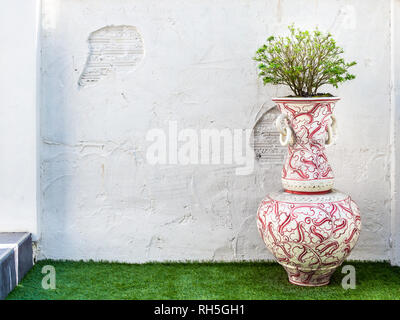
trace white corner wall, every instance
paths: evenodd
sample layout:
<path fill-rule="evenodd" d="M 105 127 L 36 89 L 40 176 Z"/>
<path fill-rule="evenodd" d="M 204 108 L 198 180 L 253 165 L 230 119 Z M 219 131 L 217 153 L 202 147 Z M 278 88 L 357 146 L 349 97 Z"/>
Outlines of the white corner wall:
<path fill-rule="evenodd" d="M 38 133 L 37 88 L 38 64 L 38 32 L 40 13 L 38 0 L 2 0 L 0 14 L 0 41 L 1 45 L 0 60 L 0 173 L 0 232 L 7 231 L 28 231 L 37 234 L 37 164 L 38 148 L 37 141 Z"/>
<path fill-rule="evenodd" d="M 40 62 L 36 61 L 38 12 L 39 1 L 6 0 L 0 15 L 2 47 L 8 48 L 0 53 L 1 72 L 0 147 L 0 231 L 31 231 L 39 236 L 40 258 L 112 260 L 131 262 L 175 260 L 232 260 L 271 259 L 256 229 L 255 216 L 258 205 L 267 192 L 280 188 L 280 164 L 261 165 L 256 160 L 254 173 L 242 176 L 235 175 L 235 165 L 173 165 L 151 166 L 146 159 L 146 132 L 157 127 L 168 131 L 168 121 L 176 121 L 179 129 L 247 129 L 253 127 L 263 111 L 272 107 L 271 97 L 288 93 L 284 88 L 263 87 L 257 76 L 256 65 L 251 57 L 268 35 L 285 33 L 287 24 L 330 31 L 345 50 L 347 57 L 359 63 L 353 68 L 358 78 L 333 92 L 341 97 L 336 110 L 339 126 L 339 138 L 328 154 L 336 176 L 336 187 L 352 196 L 361 208 L 363 228 L 358 245 L 351 255 L 352 259 L 387 260 L 399 264 L 400 223 L 398 186 L 399 118 L 398 39 L 399 0 L 382 1 L 377 9 L 375 0 L 301 1 L 249 1 L 173 0 L 167 1 L 43 0 L 41 13 Z M 80 77 L 87 64 L 89 49 L 88 37 L 94 32 L 108 26 L 135 26 L 144 42 L 144 52 L 133 72 L 111 73 L 100 77 L 94 85 L 79 86 Z M 36 75 L 40 80 L 41 99 L 38 100 Z M 37 192 L 40 196 L 40 212 L 37 220 Z M 40 144 L 36 143 L 40 114 Z"/>

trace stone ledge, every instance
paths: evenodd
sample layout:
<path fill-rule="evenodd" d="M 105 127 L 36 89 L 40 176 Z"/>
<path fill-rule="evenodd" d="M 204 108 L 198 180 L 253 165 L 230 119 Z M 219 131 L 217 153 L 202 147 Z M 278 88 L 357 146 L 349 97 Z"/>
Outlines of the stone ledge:
<path fill-rule="evenodd" d="M 0 233 L 0 299 L 5 299 L 8 294 L 12 291 L 25 275 L 33 266 L 32 240 L 30 233 L 18 232 L 13 233 Z"/>

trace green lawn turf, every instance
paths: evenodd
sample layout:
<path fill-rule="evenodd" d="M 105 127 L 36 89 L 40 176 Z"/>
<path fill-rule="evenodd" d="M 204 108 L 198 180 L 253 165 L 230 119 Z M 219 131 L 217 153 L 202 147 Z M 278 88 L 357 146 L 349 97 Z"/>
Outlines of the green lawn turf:
<path fill-rule="evenodd" d="M 255 262 L 229 263 L 161 263 L 129 264 L 115 263 L 55 261 L 47 260 L 38 262 L 26 276 L 18 287 L 9 295 L 7 299 L 251 299 L 395 299 L 400 299 L 400 267 L 393 267 L 384 262 L 375 263 L 367 262 L 346 262 L 342 265 L 351 264 L 356 268 L 357 284 L 356 289 L 344 290 L 341 285 L 342 278 L 341 267 L 333 274 L 330 285 L 322 287 L 299 287 L 288 283 L 286 272 L 277 263 Z M 56 290 L 44 290 L 41 286 L 43 275 L 41 271 L 44 265 L 53 265 L 56 270 Z"/>

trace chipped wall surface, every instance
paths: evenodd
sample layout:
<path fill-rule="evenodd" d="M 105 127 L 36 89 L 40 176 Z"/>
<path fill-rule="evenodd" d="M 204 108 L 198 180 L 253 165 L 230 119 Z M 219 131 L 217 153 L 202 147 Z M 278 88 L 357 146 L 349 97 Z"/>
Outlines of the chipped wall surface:
<path fill-rule="evenodd" d="M 338 1 L 250 1 L 238 0 L 222 1 L 200 0 L 142 1 L 44 0 L 43 5 L 41 96 L 41 173 L 40 258 L 114 260 L 132 262 L 175 260 L 228 260 L 271 259 L 258 233 L 255 223 L 257 207 L 266 193 L 280 188 L 281 163 L 261 155 L 262 161 L 255 161 L 254 173 L 247 175 L 235 175 L 236 165 L 182 165 L 176 164 L 150 165 L 146 158 L 147 147 L 146 134 L 151 129 L 158 128 L 168 131 L 168 121 L 177 121 L 179 129 L 254 129 L 260 134 L 268 135 L 270 122 L 264 114 L 274 106 L 270 97 L 289 94 L 285 88 L 263 87 L 257 76 L 256 65 L 251 57 L 268 35 L 285 33 L 287 25 L 293 22 L 304 28 L 318 27 L 332 32 L 348 58 L 359 62 L 353 69 L 358 78 L 336 90 L 326 89 L 342 98 L 336 108 L 339 136 L 335 145 L 329 148 L 328 155 L 336 175 L 336 188 L 349 193 L 361 208 L 363 229 L 357 246 L 351 255 L 353 259 L 385 259 L 389 258 L 390 216 L 390 164 L 389 154 L 390 88 L 390 2 L 382 1 L 377 8 L 374 0 Z M 144 44 L 145 56 L 135 53 L 141 60 L 128 72 L 118 72 L 113 66 L 100 76 L 87 78 L 92 62 L 94 44 L 90 41 L 98 30 L 109 31 L 112 26 L 130 26 L 138 31 Z M 259 150 L 262 154 L 262 141 L 258 138 Z M 116 57 L 110 50 L 107 58 Z M 128 45 L 118 51 L 130 50 Z M 85 85 L 88 78 L 92 85 Z"/>
<path fill-rule="evenodd" d="M 126 72 L 133 71 L 135 66 L 141 61 L 144 53 L 144 46 L 142 38 L 135 27 L 129 26 L 107 26 L 91 33 L 88 39 L 90 49 L 85 67 L 80 77 L 79 82 L 79 86 L 85 86 L 97 83 L 101 78 L 106 77 L 111 73 Z"/>
<path fill-rule="evenodd" d="M 252 141 L 252 145 L 254 149 L 254 155 L 260 165 L 276 164 L 280 165 L 284 162 L 285 156 L 287 153 L 287 147 L 285 147 L 280 144 L 279 133 L 276 127 L 275 122 L 280 113 L 277 106 L 274 106 L 267 111 L 263 112 L 260 118 L 256 123 L 254 127 L 254 136 Z"/>

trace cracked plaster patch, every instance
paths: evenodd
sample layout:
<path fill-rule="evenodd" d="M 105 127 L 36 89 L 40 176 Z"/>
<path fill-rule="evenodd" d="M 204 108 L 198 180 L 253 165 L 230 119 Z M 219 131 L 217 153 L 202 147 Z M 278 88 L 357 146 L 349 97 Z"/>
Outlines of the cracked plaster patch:
<path fill-rule="evenodd" d="M 86 64 L 78 82 L 79 86 L 83 87 L 95 84 L 101 79 L 106 77 L 113 73 L 128 72 L 133 71 L 143 58 L 144 52 L 144 45 L 142 37 L 134 26 L 120 25 L 122 26 L 107 26 L 95 31 L 91 33 L 88 39 L 89 47 L 89 53 Z"/>

